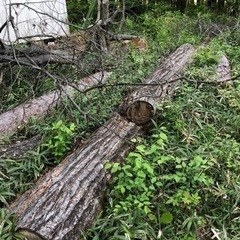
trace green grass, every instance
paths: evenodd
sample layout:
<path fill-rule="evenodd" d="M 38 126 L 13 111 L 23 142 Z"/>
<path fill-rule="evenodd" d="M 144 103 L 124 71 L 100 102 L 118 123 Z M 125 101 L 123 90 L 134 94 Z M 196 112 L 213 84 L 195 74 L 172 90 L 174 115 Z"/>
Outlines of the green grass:
<path fill-rule="evenodd" d="M 219 239 L 239 239 L 240 209 L 240 176 L 240 81 L 236 80 L 233 86 L 215 84 L 216 76 L 214 72 L 218 62 L 217 58 L 225 51 L 231 58 L 233 73 L 237 73 L 237 63 L 239 59 L 238 50 L 235 55 L 235 44 L 227 44 L 222 37 L 212 41 L 207 49 L 200 49 L 191 65 L 185 73 L 185 79 L 175 95 L 173 101 L 164 101 L 159 106 L 159 116 L 154 123 L 155 127 L 152 131 L 152 135 L 147 139 L 133 139 L 136 144 L 136 149 L 128 155 L 123 164 L 106 164 L 106 168 L 113 173 L 118 172 L 113 179 L 112 187 L 108 191 L 108 204 L 96 223 L 86 234 L 85 239 L 161 239 L 188 240 L 209 239 L 215 236 Z"/>
<path fill-rule="evenodd" d="M 106 165 L 112 172 L 119 171 L 118 175 L 114 177 L 112 188 L 108 192 L 109 203 L 102 216 L 87 234 L 87 239 L 157 239 L 158 234 L 162 234 L 161 239 L 208 239 L 217 234 L 219 239 L 240 239 L 239 231 L 240 215 L 240 179 L 239 175 L 240 167 L 240 158 L 239 109 L 230 107 L 227 100 L 220 95 L 217 86 L 201 86 L 197 89 L 186 81 L 172 103 L 168 102 L 163 105 L 164 110 L 162 116 L 157 121 L 151 137 L 146 140 L 142 139 L 138 141 L 135 151 L 129 154 L 123 165 Z"/>

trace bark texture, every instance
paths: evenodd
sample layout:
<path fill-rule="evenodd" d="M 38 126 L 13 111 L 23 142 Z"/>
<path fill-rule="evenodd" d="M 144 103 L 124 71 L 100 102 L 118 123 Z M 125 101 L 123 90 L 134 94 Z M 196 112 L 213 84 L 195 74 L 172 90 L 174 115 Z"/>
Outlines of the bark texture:
<path fill-rule="evenodd" d="M 0 159 L 3 158 L 19 159 L 26 155 L 28 151 L 32 151 L 39 145 L 41 141 L 41 136 L 39 135 L 37 135 L 29 139 L 10 145 L 0 145 Z"/>
<path fill-rule="evenodd" d="M 28 191 L 21 196 L 11 205 L 11 209 L 17 214 L 17 228 L 28 237 L 29 240 L 39 239 L 56 240 L 76 240 L 80 238 L 81 230 L 84 230 L 92 224 L 96 218 L 100 210 L 102 197 L 105 190 L 110 179 L 110 175 L 105 171 L 104 166 L 105 159 L 111 162 L 120 162 L 132 148 L 131 139 L 142 132 L 142 127 L 130 121 L 125 117 L 116 112 L 108 121 L 93 134 L 72 153 L 65 158 L 59 165 L 49 172 L 39 180 L 34 188 Z M 172 77 L 177 76 L 184 67 L 189 61 L 194 51 L 193 47 L 189 44 L 185 44 L 174 52 L 170 56 L 151 77 L 145 80 L 145 83 L 159 82 L 163 86 L 155 85 L 151 85 L 148 87 L 139 88 L 130 96 L 135 96 L 139 98 L 143 95 L 151 104 L 155 108 L 161 98 L 172 92 L 172 86 L 169 81 Z M 155 89 L 160 89 L 159 93 L 155 95 Z M 153 90 L 147 90 L 153 87 Z"/>
<path fill-rule="evenodd" d="M 219 66 L 218 64 L 216 71 L 217 75 L 218 79 L 217 77 L 217 82 L 221 83 L 222 82 L 227 82 L 231 84 L 233 84 L 232 80 L 231 79 L 230 68 L 230 64 L 226 56 L 224 55 L 222 55 L 220 59 Z"/>
<path fill-rule="evenodd" d="M 55 107 L 59 104 L 62 98 L 67 95 L 72 96 L 77 93 L 76 89 L 70 86 L 65 86 L 62 90 L 58 90 L 54 91 L 35 99 L 30 100 L 0 115 L 0 139 L 7 135 L 8 135 L 20 128 L 28 122 L 30 118 L 38 119 L 40 117 L 48 115 L 51 111 Z M 103 83 L 107 80 L 109 73 L 105 72 L 100 72 L 84 78 L 79 81 L 76 87 L 79 91 L 83 91 L 92 86 Z"/>
<path fill-rule="evenodd" d="M 29 47 L 24 49 L 20 49 L 16 48 L 15 50 L 12 46 L 5 45 L 4 43 L 0 49 L 0 63 L 14 63 L 22 65 L 27 65 L 35 66 L 47 64 L 51 63 L 72 64 L 77 63 L 77 57 L 69 52 L 61 50 L 51 50 L 45 49 L 38 47 Z"/>

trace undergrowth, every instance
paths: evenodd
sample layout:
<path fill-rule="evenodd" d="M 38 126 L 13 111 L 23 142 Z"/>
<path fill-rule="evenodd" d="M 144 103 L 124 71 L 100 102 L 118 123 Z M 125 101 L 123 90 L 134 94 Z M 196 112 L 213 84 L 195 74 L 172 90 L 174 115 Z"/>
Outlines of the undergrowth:
<path fill-rule="evenodd" d="M 107 205 L 94 226 L 86 232 L 85 239 L 171 239 L 180 240 L 217 239 L 236 240 L 240 238 L 239 229 L 240 217 L 240 180 L 239 176 L 240 166 L 240 84 L 238 77 L 234 82 L 234 86 L 227 84 L 216 84 L 215 68 L 222 54 L 226 53 L 230 58 L 233 74 L 238 75 L 239 52 L 236 48 L 234 38 L 230 44 L 225 41 L 226 36 L 213 39 L 208 46 L 199 49 L 195 56 L 194 61 L 185 73 L 185 80 L 172 101 L 163 101 L 158 108 L 161 113 L 158 119 L 154 123 L 154 127 L 149 138 L 145 139 L 133 139 L 136 144 L 136 149 L 128 155 L 123 164 L 118 163 L 112 164 L 106 162 L 105 168 L 114 175 L 112 184 L 107 194 Z"/>
<path fill-rule="evenodd" d="M 222 87 L 211 84 L 201 84 L 197 87 L 192 83 L 184 82 L 181 90 L 179 90 L 173 102 L 163 102 L 158 108 L 164 112 L 155 123 L 155 127 L 149 139 L 133 139 L 137 144 L 135 151 L 131 152 L 125 160 L 124 164 L 111 164 L 107 162 L 105 166 L 112 173 L 117 174 L 113 179 L 112 187 L 108 192 L 108 205 L 100 218 L 96 223 L 86 234 L 86 239 L 197 239 L 209 239 L 217 236 L 218 239 L 239 239 L 240 193 L 240 135 L 239 106 L 231 101 L 228 94 L 236 93 L 235 101 L 240 102 L 239 93 L 239 81 L 236 89 L 230 86 Z"/>
<path fill-rule="evenodd" d="M 240 223 L 239 210 L 240 180 L 238 175 L 240 168 L 240 84 L 236 78 L 234 86 L 218 86 L 213 82 L 216 77 L 213 73 L 222 53 L 226 53 L 231 63 L 233 76 L 239 74 L 240 53 L 238 45 L 239 37 L 237 31 L 228 31 L 221 34 L 199 50 L 194 61 L 187 70 L 183 84 L 176 94 L 173 102 L 167 101 L 160 103 L 158 109 L 162 114 L 154 121 L 154 128 L 146 139 L 132 139 L 136 144 L 136 148 L 125 160 L 124 164 L 111 164 L 106 162 L 106 169 L 115 175 L 112 185 L 107 194 L 107 203 L 104 210 L 94 226 L 85 235 L 85 239 L 176 239 L 187 240 L 216 238 L 221 239 L 240 239 L 238 228 Z M 32 120 L 16 134 L 2 141 L 9 142 L 27 138 L 37 134 L 42 135 L 42 143 L 35 151 L 31 151 L 21 159 L 0 159 L 0 215 L 0 239 L 21 239 L 20 235 L 14 232 L 14 215 L 6 211 L 9 203 L 16 195 L 25 191 L 32 186 L 45 169 L 49 169 L 60 162 L 76 142 L 86 137 L 102 124 L 117 107 L 122 98 L 132 90 L 131 86 L 118 86 L 117 83 L 137 83 L 152 72 L 159 61 L 163 61 L 167 54 L 182 44 L 188 42 L 197 46 L 203 38 L 200 19 L 177 13 L 172 13 L 164 10 L 160 15 L 158 11 L 146 13 L 138 19 L 138 25 L 132 18 L 127 18 L 125 28 L 133 33 L 138 31 L 148 39 L 149 50 L 142 53 L 133 50 L 113 70 L 109 82 L 117 85 L 110 88 L 96 89 L 86 94 L 78 94 L 73 102 L 66 98 L 49 119 Z M 39 75 L 40 80 L 33 83 L 26 76 L 27 72 L 11 72 L 14 76 L 12 82 L 0 90 L 0 96 L 2 100 L 1 113 L 34 96 L 38 96 L 55 88 L 56 83 L 44 75 Z M 74 70 L 65 66 L 62 70 L 56 67 L 55 72 L 70 76 Z M 76 75 L 73 74 L 72 84 L 76 81 Z M 7 87 L 11 88 L 10 92 L 6 92 Z"/>

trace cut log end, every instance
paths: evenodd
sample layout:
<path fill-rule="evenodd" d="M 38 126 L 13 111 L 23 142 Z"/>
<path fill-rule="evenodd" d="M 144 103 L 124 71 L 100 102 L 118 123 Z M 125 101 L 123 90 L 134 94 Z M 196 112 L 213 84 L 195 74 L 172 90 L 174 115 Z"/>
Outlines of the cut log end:
<path fill-rule="evenodd" d="M 147 102 L 143 101 L 136 101 L 126 108 L 126 116 L 129 121 L 133 122 L 137 125 L 142 126 L 148 124 L 151 120 L 154 114 L 154 109 L 152 105 Z"/>

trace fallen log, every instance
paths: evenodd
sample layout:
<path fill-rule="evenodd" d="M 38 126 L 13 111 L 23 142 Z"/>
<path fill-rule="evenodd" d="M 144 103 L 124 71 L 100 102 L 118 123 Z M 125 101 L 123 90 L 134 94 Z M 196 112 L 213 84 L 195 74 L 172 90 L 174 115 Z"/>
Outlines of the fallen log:
<path fill-rule="evenodd" d="M 183 48 L 179 49 L 178 52 L 179 56 L 176 56 L 176 62 L 173 58 L 169 57 L 161 66 L 150 78 L 146 79 L 143 85 L 139 87 L 123 101 L 119 108 L 119 113 L 130 121 L 134 122 L 138 125 L 144 125 L 151 121 L 152 116 L 155 114 L 158 101 L 166 96 L 171 96 L 176 85 L 181 79 L 179 73 L 183 65 L 189 61 L 189 55 L 187 54 L 189 50 L 186 46 L 189 45 L 183 45 Z M 180 57 L 182 61 L 178 62 L 178 57 Z"/>
<path fill-rule="evenodd" d="M 23 158 L 27 153 L 29 151 L 34 151 L 36 147 L 40 144 L 41 140 L 41 136 L 39 135 L 37 135 L 29 139 L 21 141 L 11 145 L 0 145 L 0 159 L 2 158 L 19 159 Z"/>
<path fill-rule="evenodd" d="M 64 89 L 54 91 L 42 96 L 35 99 L 30 100 L 0 115 L 0 139 L 7 135 L 11 134 L 24 125 L 28 122 L 30 118 L 38 119 L 40 117 L 48 115 L 51 111 L 55 107 L 59 104 L 62 98 L 67 95 L 72 96 L 78 91 L 70 86 L 66 86 L 62 88 Z M 83 91 L 92 86 L 102 83 L 106 81 L 110 73 L 104 72 L 99 72 L 88 77 L 83 78 L 78 82 L 76 87 L 79 91 Z"/>
<path fill-rule="evenodd" d="M 26 192 L 22 195 L 11 205 L 10 210 L 16 213 L 17 219 L 16 225 L 19 232 L 23 233 L 29 240 L 75 240 L 79 239 L 82 232 L 93 223 L 97 216 L 101 207 L 101 203 L 103 194 L 111 177 L 104 169 L 104 164 L 106 160 L 113 162 L 120 162 L 132 148 L 131 139 L 135 136 L 142 133 L 143 128 L 126 117 L 115 112 L 112 117 L 83 143 L 79 146 L 58 165 L 51 171 L 45 174 L 36 184 L 34 188 Z M 173 94 L 172 79 L 179 78 L 179 74 L 190 60 L 194 52 L 193 46 L 185 44 L 174 52 L 169 57 L 156 71 L 153 75 L 146 79 L 144 83 L 151 84 L 147 87 L 139 87 L 130 97 L 131 103 L 126 105 L 126 109 L 133 104 L 135 104 L 131 96 L 138 98 L 134 100 L 141 102 L 143 96 L 146 103 L 152 106 L 153 112 L 161 98 L 165 98 L 169 93 Z M 135 115 L 138 115 L 136 107 Z"/>
<path fill-rule="evenodd" d="M 60 50 L 48 49 L 44 47 L 33 46 L 24 48 L 15 48 L 12 46 L 4 44 L 0 38 L 0 63 L 14 63 L 22 65 L 44 65 L 50 63 L 72 64 L 76 64 L 78 60 L 77 55 L 68 51 Z"/>

